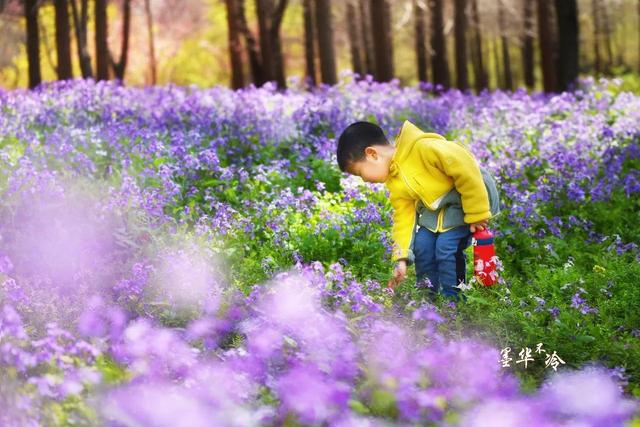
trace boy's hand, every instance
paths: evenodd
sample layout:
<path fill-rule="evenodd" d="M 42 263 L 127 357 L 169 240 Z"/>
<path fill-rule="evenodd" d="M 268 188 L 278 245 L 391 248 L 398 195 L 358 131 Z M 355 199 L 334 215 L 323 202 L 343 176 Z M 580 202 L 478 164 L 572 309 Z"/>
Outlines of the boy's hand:
<path fill-rule="evenodd" d="M 470 230 L 473 234 L 475 231 L 479 231 L 483 230 L 488 227 L 488 220 L 485 220 L 474 223 L 471 223 L 470 226 Z"/>
<path fill-rule="evenodd" d="M 388 283 L 388 287 L 392 289 L 399 284 L 405 279 L 407 267 L 406 260 L 404 259 L 397 262 L 394 271 L 392 279 Z"/>

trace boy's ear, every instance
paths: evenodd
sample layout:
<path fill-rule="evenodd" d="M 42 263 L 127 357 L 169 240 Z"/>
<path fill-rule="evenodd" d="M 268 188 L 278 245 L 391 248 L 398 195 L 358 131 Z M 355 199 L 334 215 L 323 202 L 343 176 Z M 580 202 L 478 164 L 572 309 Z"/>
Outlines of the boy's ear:
<path fill-rule="evenodd" d="M 378 153 L 376 148 L 372 146 L 367 146 L 364 151 L 365 155 L 373 155 L 377 156 Z"/>

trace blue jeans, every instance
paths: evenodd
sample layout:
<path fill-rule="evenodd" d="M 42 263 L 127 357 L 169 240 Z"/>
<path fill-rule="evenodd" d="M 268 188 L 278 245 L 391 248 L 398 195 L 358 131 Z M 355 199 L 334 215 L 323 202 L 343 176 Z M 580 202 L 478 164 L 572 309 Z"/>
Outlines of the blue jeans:
<path fill-rule="evenodd" d="M 434 233 L 425 227 L 419 226 L 414 237 L 414 249 L 417 286 L 423 288 L 426 284 L 424 279 L 427 278 L 431 281 L 431 285 L 428 289 L 428 297 L 433 300 L 438 292 L 447 297 L 452 297 L 459 301 L 461 295 L 465 301 L 466 297 L 457 286 L 461 281 L 466 283 L 466 265 L 467 257 L 464 250 L 472 244 L 472 234 L 470 230 L 470 225 L 466 224 L 451 229 L 445 232 Z"/>

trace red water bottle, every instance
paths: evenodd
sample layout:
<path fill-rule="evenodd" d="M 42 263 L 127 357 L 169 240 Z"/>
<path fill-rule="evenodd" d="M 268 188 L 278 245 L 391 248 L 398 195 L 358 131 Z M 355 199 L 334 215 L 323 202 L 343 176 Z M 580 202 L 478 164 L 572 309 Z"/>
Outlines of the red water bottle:
<path fill-rule="evenodd" d="M 495 254 L 493 233 L 487 229 L 473 232 L 472 240 L 474 263 L 474 273 L 478 281 L 484 285 L 489 286 L 495 284 L 498 278 L 497 273 L 497 258 Z"/>

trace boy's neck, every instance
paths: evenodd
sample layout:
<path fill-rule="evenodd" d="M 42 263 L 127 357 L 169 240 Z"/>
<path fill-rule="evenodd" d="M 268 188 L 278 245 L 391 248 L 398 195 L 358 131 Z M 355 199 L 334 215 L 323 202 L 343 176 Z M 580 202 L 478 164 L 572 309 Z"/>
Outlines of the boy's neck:
<path fill-rule="evenodd" d="M 385 155 L 389 156 L 389 158 L 393 158 L 394 154 L 395 156 L 396 150 L 397 150 L 395 146 L 386 146 L 389 148 L 386 148 Z"/>

